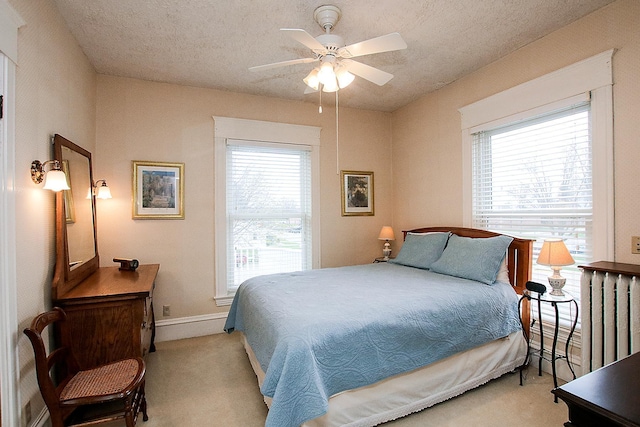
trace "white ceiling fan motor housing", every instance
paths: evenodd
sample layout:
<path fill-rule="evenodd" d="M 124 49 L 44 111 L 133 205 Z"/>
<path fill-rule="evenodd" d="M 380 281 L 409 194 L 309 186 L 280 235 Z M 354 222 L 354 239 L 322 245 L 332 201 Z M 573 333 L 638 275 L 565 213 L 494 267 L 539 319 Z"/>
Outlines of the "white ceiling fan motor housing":
<path fill-rule="evenodd" d="M 317 23 L 326 31 L 331 30 L 339 20 L 341 16 L 341 11 L 338 7 L 331 5 L 324 5 L 318 7 L 314 12 L 314 18 Z"/>
<path fill-rule="evenodd" d="M 344 47 L 344 41 L 342 37 L 338 35 L 330 34 L 324 34 L 317 37 L 316 36 L 316 40 L 322 44 L 327 49 L 328 53 L 335 53 L 339 48 Z"/>

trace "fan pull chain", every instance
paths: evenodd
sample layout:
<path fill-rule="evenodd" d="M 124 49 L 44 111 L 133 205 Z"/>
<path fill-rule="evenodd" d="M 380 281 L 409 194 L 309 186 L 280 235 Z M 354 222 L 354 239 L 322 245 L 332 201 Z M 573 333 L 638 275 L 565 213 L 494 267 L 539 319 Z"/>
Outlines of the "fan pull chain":
<path fill-rule="evenodd" d="M 339 93 L 338 89 L 335 93 L 336 101 L 335 99 L 336 121 L 336 168 L 337 166 L 336 172 L 339 176 L 339 169 L 340 171 L 339 164 L 339 124 L 338 103 L 338 91 Z"/>
<path fill-rule="evenodd" d="M 318 110 L 321 115 L 323 111 L 322 106 L 322 87 L 319 87 L 319 98 L 320 96 L 319 104 L 319 108 Z"/>

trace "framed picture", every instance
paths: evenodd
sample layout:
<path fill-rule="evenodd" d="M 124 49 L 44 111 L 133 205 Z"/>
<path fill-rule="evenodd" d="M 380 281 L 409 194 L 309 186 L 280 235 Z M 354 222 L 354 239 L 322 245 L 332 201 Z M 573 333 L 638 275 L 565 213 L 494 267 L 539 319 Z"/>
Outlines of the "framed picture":
<path fill-rule="evenodd" d="M 184 219 L 184 163 L 175 163 L 140 161 L 132 161 L 133 173 L 133 219 Z"/>
<path fill-rule="evenodd" d="M 347 171 L 341 171 L 342 199 L 342 216 L 374 216 L 374 193 L 373 172 Z"/>

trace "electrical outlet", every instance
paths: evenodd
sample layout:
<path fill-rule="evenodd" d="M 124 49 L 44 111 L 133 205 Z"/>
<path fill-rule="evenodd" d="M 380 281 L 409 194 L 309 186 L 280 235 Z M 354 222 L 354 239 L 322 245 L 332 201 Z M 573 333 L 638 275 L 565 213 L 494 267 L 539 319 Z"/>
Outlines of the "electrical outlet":
<path fill-rule="evenodd" d="M 28 425 L 32 421 L 31 404 L 29 400 L 24 406 L 24 416 L 25 424 Z"/>
<path fill-rule="evenodd" d="M 631 253 L 634 254 L 640 254 L 640 236 L 632 236 L 631 241 L 631 245 L 632 245 L 631 249 Z"/>
<path fill-rule="evenodd" d="M 163 305 L 163 316 L 170 316 L 170 305 Z"/>

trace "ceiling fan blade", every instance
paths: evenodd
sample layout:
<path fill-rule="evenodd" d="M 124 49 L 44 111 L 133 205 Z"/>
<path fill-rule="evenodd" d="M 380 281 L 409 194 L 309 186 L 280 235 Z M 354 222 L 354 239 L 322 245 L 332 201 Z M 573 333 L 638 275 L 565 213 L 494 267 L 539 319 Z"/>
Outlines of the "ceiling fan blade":
<path fill-rule="evenodd" d="M 399 33 L 395 32 L 389 34 L 350 45 L 343 47 L 338 50 L 338 55 L 344 58 L 349 58 L 372 54 L 391 51 L 406 49 L 407 45 Z"/>
<path fill-rule="evenodd" d="M 323 45 L 312 36 L 303 29 L 288 29 L 284 28 L 280 30 L 285 32 L 293 39 L 306 46 L 310 49 L 315 53 L 319 55 L 324 55 L 327 51 L 324 45 Z"/>
<path fill-rule="evenodd" d="M 341 62 L 346 68 L 349 72 L 372 82 L 380 86 L 384 85 L 393 78 L 392 74 L 386 72 L 370 66 L 353 60 L 347 59 L 343 59 Z"/>
<path fill-rule="evenodd" d="M 315 62 L 319 59 L 313 58 L 300 58 L 302 59 L 297 59 L 262 65 L 250 67 L 249 70 L 254 72 L 258 71 L 262 71 L 284 66 L 299 64 Z"/>

